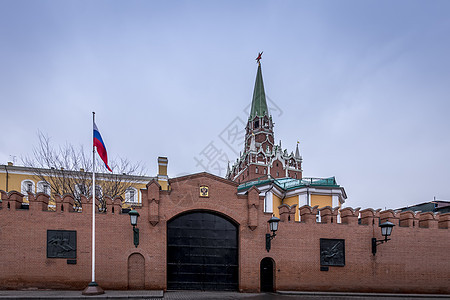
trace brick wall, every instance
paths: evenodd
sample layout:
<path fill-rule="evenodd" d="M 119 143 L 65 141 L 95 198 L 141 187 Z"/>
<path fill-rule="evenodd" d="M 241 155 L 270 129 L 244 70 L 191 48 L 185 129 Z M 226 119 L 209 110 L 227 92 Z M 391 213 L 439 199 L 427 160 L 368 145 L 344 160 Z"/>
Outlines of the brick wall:
<path fill-rule="evenodd" d="M 315 223 L 316 208 L 305 206 L 299 208 L 282 206 L 280 210 L 280 226 L 269 253 L 265 250 L 265 235 L 268 231 L 267 221 L 272 215 L 263 213 L 264 199 L 254 187 L 245 195 L 237 195 L 237 184 L 206 173 L 199 173 L 170 180 L 171 191 L 162 191 L 156 181 L 151 181 L 143 191 L 143 206 L 136 208 L 139 213 L 140 245 L 135 249 L 129 216 L 120 212 L 120 199 L 107 200 L 107 213 L 96 213 L 96 280 L 104 289 L 126 289 L 143 283 L 146 289 L 166 289 L 166 267 L 166 225 L 169 220 L 184 212 L 194 210 L 210 210 L 226 216 L 239 224 L 239 290 L 244 291 L 258 291 L 260 284 L 260 261 L 266 257 L 272 257 L 275 262 L 275 289 L 280 290 L 309 290 L 332 291 L 433 293 L 450 293 L 450 261 L 447 256 L 450 249 L 450 214 L 435 215 L 427 213 L 417 214 L 410 212 L 397 214 L 392 211 L 364 210 L 346 208 L 340 211 L 342 223 L 336 223 L 336 212 L 333 208 L 321 209 L 323 223 Z M 19 209 L 24 196 L 17 192 L 6 193 L 1 191 L 0 226 L 0 288 L 19 288 L 24 287 L 82 289 L 91 281 L 91 234 L 92 204 L 88 199 L 82 198 L 83 209 L 81 213 L 70 211 L 74 199 L 68 195 L 56 198 L 57 208 L 55 212 L 45 210 L 48 199 L 44 194 L 30 195 L 30 210 Z M 67 259 L 46 258 L 47 229 L 54 230 L 77 230 L 77 264 L 67 264 Z M 320 271 L 320 238 L 345 239 L 345 267 L 329 267 L 329 271 Z M 396 224 L 390 241 L 379 246 L 375 257 L 371 251 L 371 237 L 382 238 L 378 223 L 388 220 Z M 145 276 L 143 280 L 129 276 L 128 267 L 136 269 L 137 261 L 142 261 L 143 256 Z M 208 186 L 210 197 L 200 197 L 199 186 Z M 295 222 L 291 215 L 300 210 L 301 222 Z"/>

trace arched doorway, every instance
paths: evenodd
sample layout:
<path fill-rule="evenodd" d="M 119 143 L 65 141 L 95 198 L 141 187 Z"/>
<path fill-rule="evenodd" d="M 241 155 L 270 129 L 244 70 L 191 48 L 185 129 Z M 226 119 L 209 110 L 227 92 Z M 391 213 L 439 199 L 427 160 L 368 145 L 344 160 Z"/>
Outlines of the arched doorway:
<path fill-rule="evenodd" d="M 238 226 L 230 220 L 216 213 L 204 211 L 194 211 L 177 216 L 168 222 L 167 227 L 167 289 L 216 290 L 238 290 Z"/>
<path fill-rule="evenodd" d="M 275 264 L 272 258 L 268 257 L 262 259 L 260 265 L 260 282 L 261 292 L 274 292 L 274 284 L 275 280 L 274 276 Z"/>
<path fill-rule="evenodd" d="M 131 289 L 144 289 L 145 287 L 145 260 L 143 256 L 138 253 L 134 253 L 129 256 L 128 261 L 128 288 Z"/>

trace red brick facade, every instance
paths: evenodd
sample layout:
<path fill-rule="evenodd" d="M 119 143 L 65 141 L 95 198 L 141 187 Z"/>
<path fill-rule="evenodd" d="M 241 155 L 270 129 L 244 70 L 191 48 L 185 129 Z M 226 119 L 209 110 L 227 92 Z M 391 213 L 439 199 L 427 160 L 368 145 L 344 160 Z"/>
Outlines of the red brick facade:
<path fill-rule="evenodd" d="M 268 231 L 267 220 L 272 216 L 263 212 L 264 198 L 254 186 L 246 195 L 237 195 L 237 184 L 204 172 L 170 180 L 171 191 L 161 191 L 157 182 L 151 181 L 143 191 L 143 206 L 137 209 L 140 214 L 138 225 L 140 232 L 140 245 L 135 249 L 129 215 L 120 213 L 120 200 L 108 201 L 107 212 L 96 214 L 96 282 L 105 289 L 125 289 L 130 288 L 167 289 L 167 222 L 183 212 L 199 210 L 212 211 L 227 217 L 238 224 L 239 260 L 239 291 L 260 291 L 260 261 L 267 256 L 275 261 L 275 290 L 354 291 L 365 292 L 450 293 L 450 262 L 448 255 L 450 248 L 450 213 L 440 215 L 406 212 L 397 214 L 390 210 L 381 212 L 370 209 L 360 211 L 347 208 L 340 211 L 341 223 L 337 223 L 337 212 L 331 208 L 320 209 L 322 223 L 316 223 L 317 208 L 280 206 L 280 216 L 282 221 L 269 253 L 265 250 L 265 235 Z M 91 279 L 91 221 L 92 205 L 86 198 L 82 198 L 83 212 L 72 212 L 73 197 L 67 195 L 58 199 L 56 212 L 45 211 L 48 199 L 43 193 L 31 198 L 29 211 L 20 209 L 23 196 L 16 192 L 5 193 L 1 191 L 0 226 L 0 289 L 27 287 L 84 289 Z M 67 259 L 46 257 L 47 230 L 77 230 L 77 253 L 76 264 L 67 264 Z M 320 271 L 320 238 L 345 239 L 345 267 L 329 267 L 328 271 Z M 392 221 L 395 225 L 390 241 L 379 246 L 375 257 L 371 251 L 371 238 L 382 239 L 378 224 L 386 220 Z M 209 197 L 200 197 L 199 186 L 209 187 Z M 295 222 L 292 216 L 295 209 L 300 209 L 301 222 Z"/>

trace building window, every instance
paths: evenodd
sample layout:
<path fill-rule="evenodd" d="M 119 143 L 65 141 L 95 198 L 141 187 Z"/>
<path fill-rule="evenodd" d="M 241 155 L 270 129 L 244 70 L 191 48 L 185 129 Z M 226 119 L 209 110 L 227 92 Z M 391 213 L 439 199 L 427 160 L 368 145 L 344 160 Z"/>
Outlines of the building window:
<path fill-rule="evenodd" d="M 21 186 L 21 193 L 25 195 L 25 196 L 29 194 L 27 193 L 34 193 L 34 182 L 30 180 L 23 180 Z"/>
<path fill-rule="evenodd" d="M 255 173 L 258 174 L 258 167 L 255 168 Z"/>
<path fill-rule="evenodd" d="M 98 185 L 96 185 L 95 188 L 95 194 L 96 198 L 102 198 L 102 187 Z"/>
<path fill-rule="evenodd" d="M 321 215 L 318 213 L 316 216 L 316 223 L 321 223 Z"/>
<path fill-rule="evenodd" d="M 89 194 L 87 193 L 87 189 L 85 185 L 81 184 L 76 184 L 74 188 L 74 196 L 75 200 L 79 202 L 81 199 L 81 195 L 87 196 L 85 195 Z"/>
<path fill-rule="evenodd" d="M 32 193 L 33 191 L 33 184 L 31 182 L 27 182 L 26 189 L 27 193 Z"/>
<path fill-rule="evenodd" d="M 279 176 L 279 172 L 276 172 L 276 176 L 278 177 Z"/>
<path fill-rule="evenodd" d="M 264 170 L 264 174 L 268 173 L 267 172 L 265 167 Z"/>
<path fill-rule="evenodd" d="M 136 188 L 130 187 L 126 190 L 125 195 L 125 201 L 128 203 L 136 203 L 138 202 L 137 195 L 137 190 L 135 189 Z"/>
<path fill-rule="evenodd" d="M 44 193 L 50 196 L 51 191 L 51 187 L 49 183 L 45 181 L 39 181 L 37 185 L 37 192 Z"/>
<path fill-rule="evenodd" d="M 254 123 L 254 127 L 255 129 L 259 128 L 259 120 L 256 120 Z"/>

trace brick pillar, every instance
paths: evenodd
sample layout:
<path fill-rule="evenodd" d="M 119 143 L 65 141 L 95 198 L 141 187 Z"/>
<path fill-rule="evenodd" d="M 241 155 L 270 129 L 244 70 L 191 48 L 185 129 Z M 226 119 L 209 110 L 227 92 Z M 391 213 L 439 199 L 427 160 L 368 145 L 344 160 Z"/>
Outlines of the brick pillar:
<path fill-rule="evenodd" d="M 308 205 L 305 205 L 299 208 L 300 214 L 300 220 L 301 222 L 309 224 L 316 223 L 316 217 L 318 210 L 318 205 L 312 207 Z"/>
<path fill-rule="evenodd" d="M 433 212 L 424 212 L 419 214 L 419 227 L 426 228 L 434 228 L 432 229 L 438 228 L 438 226 L 439 216 L 434 214 Z"/>
<path fill-rule="evenodd" d="M 319 209 L 320 214 L 322 223 L 337 223 L 337 219 L 338 209 L 333 209 L 333 208 L 329 206 L 325 206 L 325 207 Z"/>
<path fill-rule="evenodd" d="M 7 206 L 6 204 L 7 208 L 9 203 L 9 208 L 11 211 L 15 211 L 16 209 L 20 209 L 23 202 L 23 199 L 24 195 L 16 191 L 12 191 L 7 194 Z"/>
<path fill-rule="evenodd" d="M 418 220 L 414 212 L 412 211 L 404 211 L 399 213 L 399 226 L 402 227 L 414 227 L 418 225 Z"/>
<path fill-rule="evenodd" d="M 438 224 L 438 228 L 443 229 L 449 229 L 450 227 L 450 212 L 448 213 L 442 214 L 440 215 Z"/>
<path fill-rule="evenodd" d="M 84 214 L 88 214 L 92 216 L 92 201 L 89 201 L 86 197 L 82 195 L 81 198 L 80 202 L 82 207 L 82 213 Z"/>
<path fill-rule="evenodd" d="M 106 206 L 106 213 L 110 214 L 112 213 L 113 201 L 111 197 L 107 196 L 105 196 L 104 199 Z"/>
<path fill-rule="evenodd" d="M 280 219 L 281 222 L 291 222 L 295 221 L 295 212 L 297 205 L 297 204 L 290 206 L 286 204 L 283 204 L 278 207 L 279 211 Z"/>
<path fill-rule="evenodd" d="M 30 201 L 30 210 L 37 211 L 48 211 L 48 207 L 49 197 L 47 194 L 41 193 L 39 193 L 35 196 L 37 197 L 30 198 L 32 197 L 29 197 Z"/>
<path fill-rule="evenodd" d="M 54 194 L 55 207 L 55 211 L 56 213 L 60 213 L 61 212 L 62 204 L 62 197 L 58 194 Z"/>
<path fill-rule="evenodd" d="M 257 227 L 258 221 L 259 195 L 259 191 L 254 185 L 247 193 L 248 214 L 248 227 L 252 230 L 253 230 Z"/>
<path fill-rule="evenodd" d="M 0 200 L 1 198 L 0 205 L 0 209 L 4 208 L 3 207 L 3 202 L 6 201 L 7 197 L 8 199 L 8 195 L 5 191 L 1 190 L 0 191 Z"/>
<path fill-rule="evenodd" d="M 370 208 L 369 209 L 365 209 L 360 211 L 361 217 L 361 224 L 364 225 L 373 225 L 378 226 L 379 224 L 379 212 L 382 210 L 380 209 L 375 210 Z"/>
<path fill-rule="evenodd" d="M 341 223 L 343 224 L 347 224 L 353 226 L 358 224 L 358 220 L 359 216 L 360 208 L 353 209 L 349 207 L 347 207 L 345 208 L 340 210 L 341 218 Z"/>
<path fill-rule="evenodd" d="M 63 196 L 62 202 L 63 212 L 65 213 L 74 211 L 74 208 L 75 200 L 73 196 L 69 194 L 67 194 Z M 87 202 L 87 200 L 84 196 L 82 199 L 82 212 L 84 212 L 85 207 L 83 207 L 88 205 L 83 205 L 83 198 L 86 204 Z"/>
<path fill-rule="evenodd" d="M 147 190 L 148 212 L 148 219 L 149 223 L 153 226 L 156 226 L 159 222 L 159 209 L 160 193 L 161 187 L 157 181 L 153 180 L 147 184 Z M 144 201 L 143 204 L 144 206 Z"/>
<path fill-rule="evenodd" d="M 111 213 L 115 214 L 119 214 L 121 213 L 123 198 L 120 196 L 116 196 L 113 201 L 112 206 Z"/>
<path fill-rule="evenodd" d="M 397 226 L 399 226 L 399 216 L 391 209 L 383 211 L 380 212 L 380 224 L 384 223 L 384 222 L 388 221 L 392 223 Z"/>

